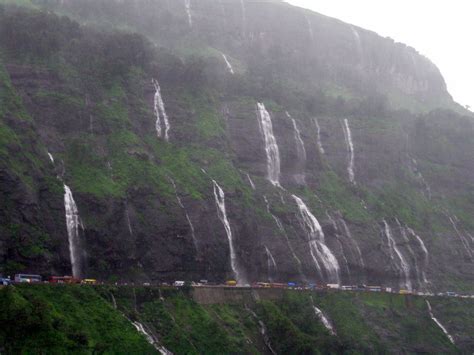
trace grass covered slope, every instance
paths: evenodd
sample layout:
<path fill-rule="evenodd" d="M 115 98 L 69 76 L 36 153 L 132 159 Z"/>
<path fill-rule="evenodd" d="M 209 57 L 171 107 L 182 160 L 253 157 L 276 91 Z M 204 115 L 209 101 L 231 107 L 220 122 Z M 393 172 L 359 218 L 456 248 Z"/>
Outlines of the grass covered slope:
<path fill-rule="evenodd" d="M 176 354 L 233 354 L 237 353 L 268 354 L 272 350 L 280 354 L 401 353 L 471 353 L 474 348 L 472 340 L 472 323 L 469 318 L 473 304 L 472 300 L 449 298 L 430 298 L 435 315 L 455 338 L 456 346 L 452 345 L 444 334 L 430 318 L 425 301 L 422 297 L 369 293 L 335 292 L 282 291 L 279 297 L 263 292 L 234 289 L 224 291 L 227 297 L 214 304 L 199 304 L 194 300 L 190 290 L 161 289 L 154 287 L 111 286 L 89 287 L 80 286 L 23 285 L 0 289 L 0 350 L 5 353 L 108 353 L 145 354 L 157 352 L 133 326 L 131 322 L 139 322 L 160 345 Z M 318 307 L 333 325 L 336 335 L 332 335 L 324 326 L 314 311 L 314 306 Z"/>
<path fill-rule="evenodd" d="M 102 299 L 93 288 L 78 286 L 28 286 L 3 287 L 0 291 L 0 351 L 7 354 L 22 353 L 104 353 L 136 353 L 145 354 L 154 353 L 153 347 L 147 343 L 144 337 L 137 333 L 132 324 L 119 313 L 114 310 L 111 305 Z"/>
<path fill-rule="evenodd" d="M 359 293 L 322 293 L 291 291 L 283 291 L 278 298 L 265 293 L 258 293 L 258 297 L 246 290 L 228 290 L 216 298 L 214 304 L 197 304 L 187 292 L 141 287 L 107 287 L 98 290 L 108 300 L 114 299 L 118 309 L 132 319 L 137 320 L 148 327 L 167 349 L 179 354 L 184 353 L 269 353 L 269 346 L 278 353 L 311 354 L 326 353 L 395 353 L 401 351 L 409 353 L 429 352 L 457 353 L 461 348 L 452 345 L 444 334 L 430 318 L 425 301 L 422 297 L 404 296 L 393 294 Z M 466 320 L 459 317 L 453 317 L 451 322 L 446 325 L 456 340 L 470 338 L 470 334 L 460 329 Z M 332 335 L 324 326 L 315 313 L 313 306 L 320 308 L 335 328 L 336 336 Z M 472 306 L 472 301 L 452 299 L 459 309 Z M 469 351 L 473 347 L 464 341 L 462 351 Z M 441 300 L 432 298 L 431 303 L 436 306 Z M 262 324 L 266 333 L 262 334 Z"/>

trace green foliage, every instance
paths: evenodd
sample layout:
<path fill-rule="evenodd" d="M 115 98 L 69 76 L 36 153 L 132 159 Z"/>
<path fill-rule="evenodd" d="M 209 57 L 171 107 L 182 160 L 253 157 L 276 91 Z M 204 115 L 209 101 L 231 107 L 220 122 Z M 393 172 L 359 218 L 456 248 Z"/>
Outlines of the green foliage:
<path fill-rule="evenodd" d="M 0 343 L 7 353 L 36 353 L 40 351 L 50 353 L 90 353 L 94 352 L 121 353 L 137 353 L 150 354 L 155 353 L 153 348 L 136 332 L 131 324 L 98 296 L 93 289 L 81 286 L 50 286 L 42 285 L 34 286 L 28 285 L 24 286 L 9 287 L 0 290 Z"/>
<path fill-rule="evenodd" d="M 22 285 L 0 289 L 0 346 L 8 353 L 44 351 L 51 353 L 77 352 L 134 353 L 146 354 L 156 352 L 133 327 L 130 321 L 138 321 L 169 350 L 175 353 L 197 354 L 205 352 L 210 354 L 261 353 L 265 348 L 259 321 L 265 325 L 271 346 L 277 353 L 318 354 L 330 354 L 391 353 L 403 348 L 408 352 L 432 352 L 455 353 L 456 349 L 429 316 L 425 300 L 421 297 L 376 293 L 285 291 L 281 298 L 265 297 L 261 301 L 247 305 L 235 303 L 235 294 L 230 304 L 222 303 L 203 306 L 193 301 L 192 296 L 172 288 L 113 286 Z M 459 337 L 468 336 L 473 325 L 470 312 L 472 301 L 452 298 L 434 298 L 430 300 L 436 315 Z M 334 326 L 338 336 L 330 335 L 314 312 L 313 304 L 323 311 Z M 229 290 L 223 293 L 238 293 L 243 291 Z"/>
<path fill-rule="evenodd" d="M 391 218 L 396 217 L 411 227 L 417 229 L 422 229 L 426 224 L 431 222 L 429 217 L 436 214 L 436 207 L 418 190 L 407 184 L 394 184 L 385 186 L 383 190 L 379 190 L 369 194 L 367 202 L 371 210 L 380 218 Z"/>
<path fill-rule="evenodd" d="M 354 222 L 365 222 L 370 221 L 371 218 L 367 210 L 364 209 L 361 201 L 354 192 L 354 189 L 349 187 L 332 171 L 326 171 L 321 176 L 320 185 L 316 193 L 318 196 L 330 210 L 338 210 L 342 212 L 345 218 Z"/>

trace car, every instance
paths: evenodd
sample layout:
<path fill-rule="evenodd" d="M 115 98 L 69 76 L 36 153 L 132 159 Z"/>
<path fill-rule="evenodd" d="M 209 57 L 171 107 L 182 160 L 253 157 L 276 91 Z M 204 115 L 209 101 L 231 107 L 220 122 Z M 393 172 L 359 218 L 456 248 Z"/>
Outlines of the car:
<path fill-rule="evenodd" d="M 11 285 L 11 280 L 7 278 L 0 278 L 0 285 L 6 286 Z"/>

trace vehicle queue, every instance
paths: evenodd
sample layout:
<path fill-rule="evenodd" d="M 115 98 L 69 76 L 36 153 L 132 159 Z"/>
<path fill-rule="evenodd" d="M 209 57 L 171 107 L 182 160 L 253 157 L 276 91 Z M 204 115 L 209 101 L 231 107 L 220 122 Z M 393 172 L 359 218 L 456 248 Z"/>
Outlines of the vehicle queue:
<path fill-rule="evenodd" d="M 329 284 L 304 283 L 290 282 L 285 283 L 267 282 L 255 282 L 251 284 L 243 285 L 239 285 L 236 280 L 227 280 L 224 284 L 220 283 L 213 283 L 206 280 L 201 280 L 197 282 L 179 281 L 178 280 L 171 283 L 164 282 L 153 284 L 147 282 L 143 283 L 127 282 L 116 282 L 112 285 L 121 286 L 149 286 L 170 287 L 179 288 L 187 286 L 192 287 L 212 287 L 221 288 L 280 289 L 305 290 L 323 291 L 327 290 L 340 291 L 374 292 L 395 293 L 405 295 L 434 296 L 442 296 L 468 298 L 474 298 L 474 295 L 461 295 L 452 291 L 434 293 L 408 290 L 389 287 L 366 285 L 351 285 Z M 45 283 L 49 284 L 86 285 L 96 285 L 109 284 L 90 278 L 81 279 L 70 276 L 51 276 L 44 279 L 41 275 L 31 274 L 16 274 L 12 280 L 10 277 L 4 278 L 0 276 L 0 286 L 7 286 L 13 284 L 40 284 Z"/>

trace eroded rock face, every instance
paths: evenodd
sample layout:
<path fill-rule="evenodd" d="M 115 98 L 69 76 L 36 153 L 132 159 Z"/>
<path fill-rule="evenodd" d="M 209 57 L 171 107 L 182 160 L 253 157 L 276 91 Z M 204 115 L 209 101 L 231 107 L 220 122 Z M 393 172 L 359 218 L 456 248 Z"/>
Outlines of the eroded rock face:
<path fill-rule="evenodd" d="M 328 274 L 316 266 L 308 230 L 292 195 L 302 199 L 321 226 L 324 243 L 337 260 L 341 284 L 379 284 L 404 288 L 407 274 L 414 289 L 426 290 L 470 283 L 473 278 L 473 228 L 466 216 L 473 210 L 468 181 L 474 179 L 473 119 L 443 109 L 426 114 L 398 110 L 390 96 L 395 93 L 431 108 L 451 101 L 442 77 L 433 64 L 410 48 L 358 28 L 278 2 L 244 2 L 244 12 L 239 1 L 223 1 L 222 9 L 210 1 L 193 2 L 191 33 L 186 11 L 178 1 L 135 2 L 132 7 L 129 2 L 107 2 L 119 15 L 113 21 L 122 21 L 165 48 L 158 50 L 158 63 L 103 87 L 95 96 L 61 71 L 10 61 L 5 66 L 13 87 L 33 121 L 25 123 L 13 113 L 2 115 L 2 122 L 23 138 L 22 144 L 5 144 L 7 153 L 22 164 L 22 175 L 11 161 L 0 166 L 1 268 L 6 272 L 70 273 L 70 267 L 64 211 L 62 181 L 71 187 L 82 221 L 81 238 L 85 260 L 83 274 L 108 280 L 167 281 L 182 279 L 221 281 L 233 278 L 228 241 L 214 200 L 212 179 L 224 188 L 227 215 L 235 241 L 236 255 L 249 282 L 266 280 L 285 281 L 328 282 Z M 258 102 L 264 102 L 271 119 L 280 162 L 279 187 L 269 181 L 265 141 L 259 120 Z M 153 78 L 158 76 L 170 126 L 168 143 L 156 136 Z M 96 20 L 94 11 L 103 1 L 83 1 L 80 13 L 77 1 L 61 1 L 61 10 L 87 20 Z M 190 49 L 204 50 L 202 63 L 184 56 L 178 59 L 167 53 L 185 40 Z M 330 100 L 329 87 L 340 87 L 339 99 Z M 229 73 L 221 53 L 225 53 L 236 73 Z M 390 225 L 392 241 L 387 238 L 385 224 Z M 47 152 L 54 154 L 55 164 L 50 163 Z M 408 274 L 401 267 L 403 262 L 409 264 Z M 446 282 L 446 274 L 457 282 Z M 428 251 L 428 258 L 418 239 Z M 347 127 L 352 141 L 349 145 Z"/>

